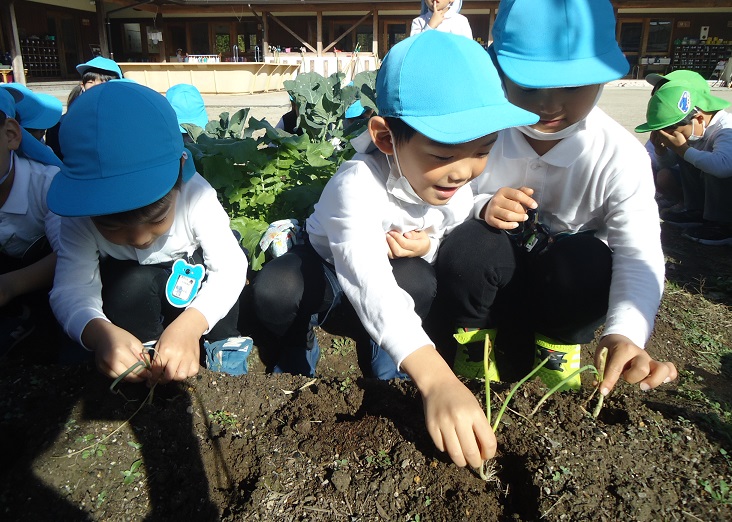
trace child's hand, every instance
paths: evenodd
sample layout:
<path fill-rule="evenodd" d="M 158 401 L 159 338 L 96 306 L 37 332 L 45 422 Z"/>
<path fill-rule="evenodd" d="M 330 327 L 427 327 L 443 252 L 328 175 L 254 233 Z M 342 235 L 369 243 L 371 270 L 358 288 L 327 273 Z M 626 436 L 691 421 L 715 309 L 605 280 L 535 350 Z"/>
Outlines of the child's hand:
<path fill-rule="evenodd" d="M 527 208 L 535 209 L 538 205 L 531 197 L 534 193 L 533 189 L 526 187 L 522 187 L 515 189 L 508 187 L 502 187 L 496 192 L 492 198 L 486 205 L 483 210 L 483 217 L 487 224 L 495 228 L 503 230 L 511 230 L 518 227 L 520 223 L 529 218 L 526 212 Z"/>
<path fill-rule="evenodd" d="M 497 446 L 495 436 L 480 405 L 474 396 L 459 380 L 436 350 L 431 346 L 424 346 L 411 354 L 402 362 L 402 368 L 412 379 L 422 395 L 427 428 L 438 450 L 447 452 L 455 464 L 462 467 L 467 464 L 474 468 L 481 466 L 483 461 L 492 458 L 495 454 Z"/>
<path fill-rule="evenodd" d="M 600 352 L 603 347 L 608 347 L 608 352 L 604 375 L 604 379 L 600 385 L 600 390 L 603 395 L 607 395 L 614 386 L 620 377 L 632 384 L 640 382 L 640 390 L 647 391 L 677 378 L 678 374 L 674 364 L 670 362 L 655 361 L 644 349 L 639 347 L 626 337 L 618 334 L 611 334 L 603 337 L 598 345 L 595 356 L 597 366 Z"/>
<path fill-rule="evenodd" d="M 151 371 L 150 384 L 157 383 L 164 384 L 173 380 L 180 381 L 197 374 L 199 370 L 200 350 L 200 338 L 208 327 L 206 319 L 196 308 L 188 308 L 173 321 L 163 332 L 155 347 L 156 352 Z"/>
<path fill-rule="evenodd" d="M 428 23 L 429 27 L 434 29 L 438 27 L 443 21 L 446 14 L 452 5 L 452 1 L 439 0 L 435 0 L 433 3 L 431 10 L 432 10 L 432 14 L 429 22 Z"/>
<path fill-rule="evenodd" d="M 87 325 L 82 334 L 84 345 L 95 352 L 95 362 L 98 369 L 101 373 L 111 378 L 116 378 L 143 358 L 144 348 L 140 340 L 127 331 L 103 319 L 94 319 Z M 142 382 L 150 376 L 148 369 L 129 373 L 124 380 L 130 382 Z"/>
<path fill-rule="evenodd" d="M 685 152 L 689 147 L 686 137 L 682 133 L 675 129 L 672 133 L 667 132 L 663 130 L 659 130 L 661 144 L 666 147 L 671 149 L 682 158 Z"/>
<path fill-rule="evenodd" d="M 421 257 L 429 252 L 431 243 L 428 234 L 423 231 L 409 231 L 403 234 L 396 231 L 389 231 L 386 235 L 387 243 L 389 247 L 388 255 L 389 259 L 393 259 L 405 257 Z"/>

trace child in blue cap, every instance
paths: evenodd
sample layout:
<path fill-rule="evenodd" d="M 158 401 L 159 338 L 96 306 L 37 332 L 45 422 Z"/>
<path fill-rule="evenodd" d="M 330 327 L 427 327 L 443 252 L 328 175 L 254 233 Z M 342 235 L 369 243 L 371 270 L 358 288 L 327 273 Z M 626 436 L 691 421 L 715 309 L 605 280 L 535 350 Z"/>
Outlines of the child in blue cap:
<path fill-rule="evenodd" d="M 48 190 L 52 180 L 60 168 L 44 163 L 54 155 L 18 124 L 16 118 L 16 106 L 23 103 L 23 93 L 16 84 L 8 84 L 7 88 L 0 89 L 0 249 L 0 357 L 33 332 L 40 323 L 53 324 L 47 294 L 52 284 L 56 257 L 52 250 L 58 246 L 59 217 L 49 211 L 46 199 Z"/>
<path fill-rule="evenodd" d="M 2 84 L 0 87 L 13 88 L 20 91 L 23 95 L 23 99 L 16 104 L 16 119 L 21 125 L 25 129 L 33 136 L 40 141 L 44 143 L 45 131 L 58 123 L 61 117 L 63 110 L 62 103 L 56 97 L 43 93 L 37 93 L 21 84 Z"/>
<path fill-rule="evenodd" d="M 266 264 L 252 283 L 253 299 L 258 318 L 278 340 L 281 351 L 262 355 L 273 360 L 274 371 L 313 374 L 318 356 L 317 341 L 311 328 L 335 310 L 351 306 L 371 339 L 371 353 L 367 354 L 375 377 L 388 379 L 408 374 L 423 395 L 428 430 L 439 450 L 447 451 L 456 464 L 477 466 L 495 452 L 495 438 L 477 401 L 442 358 L 422 326 L 433 299 L 437 285 L 433 265 L 442 238 L 471 215 L 474 200 L 468 182 L 482 172 L 498 130 L 513 125 L 529 125 L 537 120 L 536 116 L 507 103 L 497 73 L 483 47 L 464 37 L 431 30 L 400 42 L 390 50 L 379 69 L 376 84 L 378 116 L 370 118 L 367 131 L 351 141 L 358 154 L 343 164 L 327 185 L 306 224 L 307 241 Z M 450 96 L 424 96 L 424 85 L 440 85 Z"/>
<path fill-rule="evenodd" d="M 420 16 L 414 19 L 411 26 L 410 37 L 422 32 L 430 30 L 436 30 L 464 36 L 473 40 L 472 30 L 468 20 L 464 15 L 460 14 L 460 10 L 462 6 L 462 0 L 422 0 L 421 11 Z"/>
<path fill-rule="evenodd" d="M 56 274 L 50 297 L 54 313 L 70 338 L 95 352 L 97 368 L 111 378 L 119 375 L 148 354 L 142 343 L 156 344 L 151 370 L 125 377 L 130 381 L 165 382 L 184 379 L 199 372 L 200 341 L 203 337 L 208 368 L 233 373 L 244 373 L 252 339 L 240 337 L 237 329 L 238 299 L 246 280 L 247 260 L 229 228 L 229 218 L 217 198 L 215 190 L 196 172 L 192 161 L 187 156 L 174 110 L 162 95 L 136 83 L 122 80 L 103 83 L 79 97 L 67 113 L 59 135 L 65 163 L 49 189 L 48 202 L 53 212 L 63 216 Z M 238 369 L 226 366 L 230 354 L 242 354 Z"/>
<path fill-rule="evenodd" d="M 643 348 L 651 333 L 664 285 L 664 262 L 653 182 L 647 153 L 639 141 L 596 106 L 604 83 L 622 77 L 630 68 L 615 39 L 615 24 L 612 4 L 607 0 L 502 0 L 493 30 L 494 42 L 489 49 L 501 72 L 509 101 L 540 116 L 537 124 L 501 131 L 489 159 L 485 175 L 476 179 L 475 219 L 449 235 L 438 261 L 438 277 L 462 282 L 445 287 L 455 326 L 466 329 L 466 341 L 472 329 L 487 329 L 491 339 L 498 331 L 497 370 L 502 373 L 502 358 L 524 373 L 549 356 L 549 361 L 539 374 L 548 385 L 557 383 L 580 367 L 580 344 L 592 341 L 597 327 L 606 324 L 596 351 L 596 365 L 602 347 L 608 348 L 607 367 L 599 390 L 606 396 L 620 377 L 646 391 L 678 376 L 673 363 L 655 361 Z M 476 376 L 482 366 L 483 343 L 462 345 L 455 360 L 456 368 Z M 501 340 L 504 334 L 514 340 L 508 352 Z M 581 384 L 578 375 L 567 386 L 575 389 Z M 519 337 L 527 331 L 530 337 L 521 343 Z"/>
<path fill-rule="evenodd" d="M 205 128 L 209 120 L 204 101 L 200 92 L 194 85 L 188 84 L 176 84 L 166 91 L 166 97 L 169 102 L 175 111 L 183 138 L 185 143 L 191 143 L 193 140 L 182 126 L 184 124 L 192 124 L 202 128 Z"/>
<path fill-rule="evenodd" d="M 98 56 L 89 61 L 76 66 L 76 70 L 80 74 L 82 91 L 85 91 L 95 86 L 114 79 L 119 79 L 123 78 L 123 74 L 119 66 L 114 60 L 100 56 Z"/>

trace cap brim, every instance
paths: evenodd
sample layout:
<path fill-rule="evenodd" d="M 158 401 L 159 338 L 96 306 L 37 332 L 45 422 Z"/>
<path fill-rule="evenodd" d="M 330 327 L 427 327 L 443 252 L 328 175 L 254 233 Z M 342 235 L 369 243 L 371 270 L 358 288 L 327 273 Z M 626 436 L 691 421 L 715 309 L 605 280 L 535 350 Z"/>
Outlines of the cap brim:
<path fill-rule="evenodd" d="M 50 210 L 59 215 L 69 217 L 94 216 L 114 214 L 144 207 L 160 199 L 170 191 L 177 180 L 180 169 L 180 163 L 178 159 L 130 173 L 126 173 L 124 177 L 117 176 L 92 179 L 74 176 L 68 166 L 64 165 L 54 178 L 48 192 L 47 203 Z M 146 187 L 144 191 L 139 190 L 142 186 Z"/>
<path fill-rule="evenodd" d="M 646 122 L 646 123 L 637 126 L 634 130 L 637 133 L 642 133 L 654 131 L 665 127 L 658 127 L 650 124 Z"/>
<path fill-rule="evenodd" d="M 629 64 L 622 52 L 613 50 L 603 55 L 589 58 L 550 62 L 529 60 L 506 55 L 496 52 L 498 62 L 504 74 L 513 82 L 521 86 L 540 89 L 545 88 L 573 87 L 606 83 L 623 77 L 629 70 Z"/>
<path fill-rule="evenodd" d="M 466 143 L 506 128 L 536 124 L 539 119 L 537 115 L 506 102 L 499 105 L 485 106 L 446 115 L 432 116 L 399 116 L 404 122 L 428 138 L 439 143 L 452 144 Z"/>
<path fill-rule="evenodd" d="M 713 112 L 725 109 L 729 107 L 731 103 L 724 99 L 708 94 L 703 95 L 700 103 L 695 103 L 695 107 L 696 106 L 703 111 L 708 112 Z"/>
<path fill-rule="evenodd" d="M 652 73 L 645 76 L 645 81 L 654 87 L 659 81 L 667 79 L 664 76 L 657 73 Z"/>

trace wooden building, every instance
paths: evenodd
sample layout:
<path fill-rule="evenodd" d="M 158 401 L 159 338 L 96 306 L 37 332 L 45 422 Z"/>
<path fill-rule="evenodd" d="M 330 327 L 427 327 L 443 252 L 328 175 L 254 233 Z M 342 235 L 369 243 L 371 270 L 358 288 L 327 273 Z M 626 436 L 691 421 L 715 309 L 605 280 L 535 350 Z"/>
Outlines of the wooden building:
<path fill-rule="evenodd" d="M 156 62 L 177 61 L 176 50 L 192 56 L 213 57 L 217 60 L 258 62 L 336 58 L 335 67 L 341 68 L 340 56 L 352 64 L 354 55 L 375 64 L 395 43 L 408 36 L 412 19 L 419 14 L 420 1 L 379 0 L 371 2 L 348 2 L 340 0 L 114 0 L 3 0 L 0 4 L 0 48 L 6 64 L 24 68 L 34 80 L 65 80 L 78 78 L 74 67 L 98 54 L 123 62 Z M 727 59 L 732 52 L 732 3 L 728 0 L 697 0 L 693 2 L 674 0 L 611 0 L 616 9 L 618 39 L 632 66 L 629 76 L 640 77 L 651 71 L 669 71 L 675 68 L 694 68 L 707 77 L 713 75 L 720 60 Z M 464 0 L 461 12 L 469 19 L 475 39 L 487 46 L 491 40 L 491 29 L 500 2 Z"/>

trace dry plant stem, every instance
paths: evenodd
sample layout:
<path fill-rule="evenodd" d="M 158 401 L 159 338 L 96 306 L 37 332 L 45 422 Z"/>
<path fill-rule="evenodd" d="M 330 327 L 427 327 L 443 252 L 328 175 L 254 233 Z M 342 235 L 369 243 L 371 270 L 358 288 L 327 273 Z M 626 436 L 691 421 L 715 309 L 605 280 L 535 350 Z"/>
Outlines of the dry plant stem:
<path fill-rule="evenodd" d="M 154 391 L 156 384 L 153 384 L 150 388 L 148 394 L 137 409 L 126 420 L 110 433 L 98 441 L 93 444 L 71 453 L 58 457 L 71 457 L 93 448 L 107 440 L 116 434 L 121 429 L 130 422 L 145 405 L 152 402 Z M 150 368 L 151 362 L 145 359 L 141 359 L 134 364 L 114 380 L 110 387 L 110 391 L 114 393 L 118 393 L 124 396 L 116 387 L 126 376 L 133 372 L 143 370 L 141 369 Z"/>
<path fill-rule="evenodd" d="M 497 431 L 501 418 L 513 396 L 520 386 L 535 375 L 537 371 L 543 367 L 548 361 L 549 356 L 543 360 L 528 374 L 515 384 L 508 394 L 499 411 L 494 424 L 493 429 L 494 433 Z M 488 387 L 487 380 L 486 382 L 486 389 Z"/>
<path fill-rule="evenodd" d="M 604 379 L 604 374 L 608 352 L 608 348 L 604 346 L 600 353 L 599 358 L 600 360 L 598 372 L 598 384 L 595 390 L 597 390 L 601 384 Z M 593 417 L 596 418 L 598 417 L 603 406 L 604 400 L 604 395 L 600 394 L 598 401 L 592 413 Z"/>
<path fill-rule="evenodd" d="M 534 415 L 545 401 L 565 384 L 575 377 L 583 372 L 588 370 L 593 371 L 597 376 L 598 372 L 597 369 L 591 364 L 583 367 L 577 370 L 571 374 L 561 381 L 547 392 L 540 400 L 530 414 L 530 415 Z"/>
<path fill-rule="evenodd" d="M 490 361 L 489 357 L 493 347 L 489 337 L 487 333 L 484 342 L 484 358 L 483 362 L 484 370 L 485 383 L 486 395 L 486 414 L 487 420 L 490 425 L 491 422 L 491 407 L 490 386 L 488 376 L 490 365 Z"/>

